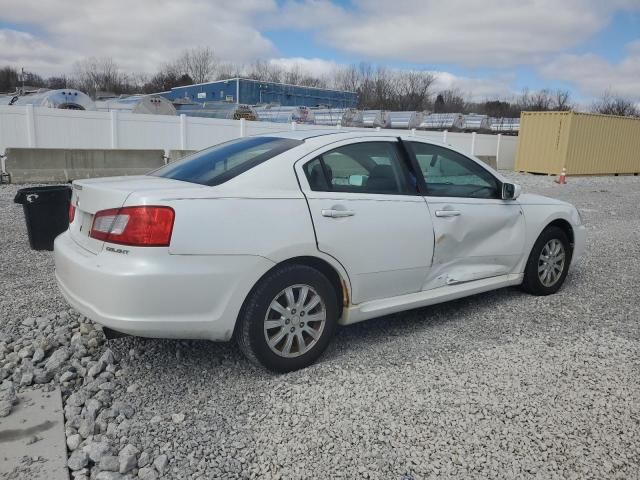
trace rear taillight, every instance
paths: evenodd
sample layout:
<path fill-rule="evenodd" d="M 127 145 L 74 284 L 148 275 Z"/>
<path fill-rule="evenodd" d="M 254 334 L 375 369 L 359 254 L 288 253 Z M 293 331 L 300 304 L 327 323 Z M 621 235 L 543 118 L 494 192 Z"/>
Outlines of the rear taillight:
<path fill-rule="evenodd" d="M 75 205 L 71 204 L 70 204 L 68 213 L 69 223 L 71 224 L 73 221 L 75 217 L 75 213 L 76 209 Z"/>
<path fill-rule="evenodd" d="M 136 207 L 125 207 L 100 211 L 95 214 L 90 234 L 92 238 L 112 243 L 134 246 L 169 246 L 171 238 L 175 214 L 173 208 L 160 206 L 138 206 Z"/>

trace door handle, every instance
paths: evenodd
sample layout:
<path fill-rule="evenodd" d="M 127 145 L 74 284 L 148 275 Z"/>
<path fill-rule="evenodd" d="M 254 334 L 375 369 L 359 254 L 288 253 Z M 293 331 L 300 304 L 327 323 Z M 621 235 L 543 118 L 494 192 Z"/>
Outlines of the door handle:
<path fill-rule="evenodd" d="M 437 210 L 435 213 L 436 217 L 449 217 L 460 216 L 461 212 L 457 210 Z"/>
<path fill-rule="evenodd" d="M 355 215 L 355 211 L 345 210 L 327 209 L 323 209 L 321 212 L 322 216 L 326 217 L 335 218 L 349 217 Z"/>

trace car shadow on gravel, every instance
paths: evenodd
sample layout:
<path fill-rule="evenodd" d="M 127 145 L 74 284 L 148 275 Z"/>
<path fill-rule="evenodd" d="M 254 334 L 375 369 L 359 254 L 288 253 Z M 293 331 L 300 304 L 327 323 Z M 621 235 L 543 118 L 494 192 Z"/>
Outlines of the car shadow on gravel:
<path fill-rule="evenodd" d="M 401 361 L 441 352 L 462 351 L 474 348 L 481 348 L 508 343 L 522 335 L 535 335 L 540 328 L 540 322 L 555 322 L 556 318 L 551 318 L 556 304 L 561 305 L 577 283 L 588 282 L 588 276 L 582 270 L 572 273 L 568 283 L 558 295 L 547 297 L 534 297 L 523 293 L 517 287 L 505 288 L 439 304 L 376 318 L 356 324 L 340 327 L 324 355 L 318 360 L 318 364 L 339 362 L 345 365 L 367 363 L 373 366 L 377 363 L 386 365 L 390 356 Z M 254 366 L 243 356 L 234 341 L 225 343 L 200 340 L 153 339 L 134 337 L 109 340 L 109 347 L 146 369 L 147 360 L 154 365 L 149 356 L 163 358 L 162 367 L 164 375 L 170 372 L 180 375 L 194 368 L 202 370 L 215 369 L 226 369 L 230 375 L 247 376 L 264 379 L 273 374 Z M 536 311 L 541 306 L 551 304 L 550 310 Z"/>
<path fill-rule="evenodd" d="M 319 359 L 319 363 L 347 360 L 352 356 L 362 361 L 362 356 L 370 356 L 373 362 L 378 349 L 396 343 L 408 350 L 417 344 L 416 339 L 430 340 L 432 330 L 436 336 L 454 324 L 476 331 L 481 325 L 483 317 L 490 316 L 497 304 L 507 304 L 522 294 L 516 289 L 505 289 L 373 319 L 357 324 L 340 327 L 324 355 Z M 108 340 L 107 345 L 122 357 L 139 364 L 140 369 L 152 370 L 151 364 L 157 365 L 152 357 L 163 359 L 162 366 L 163 374 L 178 373 L 194 368 L 202 370 L 228 368 L 238 375 L 271 375 L 262 369 L 254 367 L 241 353 L 235 342 L 214 342 L 206 340 L 183 340 L 134 337 L 125 337 Z"/>
<path fill-rule="evenodd" d="M 551 324 L 559 334 L 566 328 L 562 314 L 566 313 L 566 304 L 576 303 L 584 307 L 584 302 L 577 301 L 580 289 L 589 282 L 590 275 L 582 267 L 569 274 L 567 282 L 557 295 L 538 297 L 526 294 L 517 287 L 504 288 L 438 304 L 380 317 L 340 328 L 321 361 L 330 361 L 340 358 L 347 360 L 351 357 L 356 357 L 361 350 L 367 351 L 374 345 L 368 362 L 386 362 L 384 353 L 403 356 L 408 361 L 414 356 L 440 352 L 460 351 L 502 345 L 516 340 L 520 337 L 544 335 Z"/>
<path fill-rule="evenodd" d="M 374 345 L 383 349 L 385 345 L 398 346 L 408 351 L 418 346 L 423 350 L 433 347 L 451 346 L 451 342 L 442 342 L 443 336 L 450 337 L 453 331 L 457 340 L 453 343 L 458 344 L 463 337 L 472 337 L 477 341 L 487 320 L 495 321 L 498 316 L 495 306 L 502 306 L 501 312 L 509 314 L 503 320 L 509 321 L 513 312 L 518 309 L 519 299 L 523 294 L 516 288 L 507 288 L 447 302 L 371 319 L 361 323 L 341 327 L 323 359 L 347 356 L 361 348 L 367 349 Z"/>

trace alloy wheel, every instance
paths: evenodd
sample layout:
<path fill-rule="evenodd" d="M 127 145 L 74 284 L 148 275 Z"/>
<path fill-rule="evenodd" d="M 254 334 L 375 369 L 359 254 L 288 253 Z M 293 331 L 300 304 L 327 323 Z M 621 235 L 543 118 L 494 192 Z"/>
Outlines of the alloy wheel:
<path fill-rule="evenodd" d="M 551 239 L 546 243 L 541 252 L 538 262 L 538 277 L 543 286 L 547 287 L 551 287 L 556 284 L 562 275 L 564 269 L 566 257 L 565 249 L 561 241 L 557 239 Z"/>
<path fill-rule="evenodd" d="M 277 294 L 268 307 L 264 322 L 264 335 L 270 349 L 280 357 L 289 358 L 297 357 L 306 353 L 319 341 L 325 326 L 327 315 L 325 304 L 320 296 L 312 286 L 301 284 L 297 284 L 286 288 Z"/>

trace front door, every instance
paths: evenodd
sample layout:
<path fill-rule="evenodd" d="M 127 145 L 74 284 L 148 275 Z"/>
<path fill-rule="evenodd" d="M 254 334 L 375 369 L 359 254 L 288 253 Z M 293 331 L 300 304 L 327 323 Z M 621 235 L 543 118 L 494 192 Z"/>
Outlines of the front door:
<path fill-rule="evenodd" d="M 489 170 L 474 160 L 445 147 L 414 141 L 406 142 L 414 154 L 426 184 L 426 197 L 435 234 L 433 267 L 426 277 L 423 290 L 513 273 L 523 254 L 525 242 L 525 224 L 523 212 L 517 200 L 500 200 L 500 183 Z"/>
<path fill-rule="evenodd" d="M 371 300 L 391 297 L 420 291 L 432 259 L 433 247 L 433 229 L 426 202 L 418 193 L 400 153 L 398 140 L 385 137 L 378 139 L 365 139 L 340 142 L 297 164 L 297 169 L 302 189 L 307 198 L 316 235 L 319 250 L 334 257 L 342 264 L 349 275 L 352 287 L 352 302 L 356 304 Z"/>

